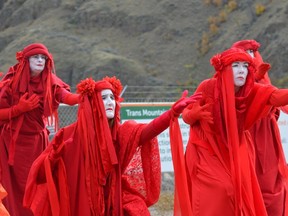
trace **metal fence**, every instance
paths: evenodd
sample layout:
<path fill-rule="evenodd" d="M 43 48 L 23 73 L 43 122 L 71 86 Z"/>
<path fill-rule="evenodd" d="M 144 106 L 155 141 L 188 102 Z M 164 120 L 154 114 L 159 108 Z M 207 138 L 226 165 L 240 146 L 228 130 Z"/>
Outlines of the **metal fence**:
<path fill-rule="evenodd" d="M 178 100 L 181 96 L 181 95 L 184 90 L 188 90 L 190 96 L 195 90 L 195 86 L 173 86 L 124 86 L 122 94 L 123 99 L 124 97 L 124 102 L 130 103 L 135 102 L 174 102 Z M 61 128 L 71 124 L 77 120 L 78 105 L 73 106 L 69 106 L 61 103 L 58 109 L 59 121 L 59 128 Z M 55 133 L 53 125 L 47 127 L 50 132 L 50 139 L 52 139 Z"/>
<path fill-rule="evenodd" d="M 60 128 L 64 127 L 71 124 L 77 120 L 78 105 L 71 106 L 63 104 L 60 104 L 59 108 L 58 109 L 59 127 Z M 49 137 L 50 141 L 54 136 L 55 134 L 54 125 L 50 125 L 52 126 L 47 126 L 47 128 L 50 132 Z"/>
<path fill-rule="evenodd" d="M 194 92 L 196 87 L 194 86 L 186 86 L 170 85 L 168 86 L 125 86 L 123 90 L 123 93 L 122 98 L 123 96 L 125 102 L 173 102 L 180 98 L 181 95 L 184 90 L 188 90 L 189 91 L 189 95 L 193 93 Z"/>

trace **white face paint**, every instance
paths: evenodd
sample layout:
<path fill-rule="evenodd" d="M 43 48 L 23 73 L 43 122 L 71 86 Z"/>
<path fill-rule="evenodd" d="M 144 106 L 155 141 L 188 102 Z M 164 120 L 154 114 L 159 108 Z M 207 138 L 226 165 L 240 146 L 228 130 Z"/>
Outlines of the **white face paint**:
<path fill-rule="evenodd" d="M 253 58 L 255 57 L 254 51 L 250 49 L 245 51 Z"/>
<path fill-rule="evenodd" d="M 234 85 L 237 91 L 241 86 L 245 85 L 247 76 L 248 74 L 248 68 L 249 64 L 247 62 L 243 62 L 239 61 L 241 62 L 233 62 L 232 65 L 233 75 L 234 81 Z"/>
<path fill-rule="evenodd" d="M 116 103 L 113 92 L 109 89 L 105 89 L 101 91 L 101 95 L 103 100 L 105 112 L 108 119 L 113 119 L 115 115 L 115 111 Z"/>
<path fill-rule="evenodd" d="M 29 59 L 30 68 L 31 72 L 31 76 L 36 76 L 40 74 L 44 69 L 47 57 L 46 56 L 41 54 L 37 54 L 37 55 L 30 56 Z"/>

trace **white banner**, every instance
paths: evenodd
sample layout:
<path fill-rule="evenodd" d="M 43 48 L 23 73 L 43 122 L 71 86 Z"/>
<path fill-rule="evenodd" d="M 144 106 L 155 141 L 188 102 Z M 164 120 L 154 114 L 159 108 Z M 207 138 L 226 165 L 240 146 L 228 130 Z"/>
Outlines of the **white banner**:
<path fill-rule="evenodd" d="M 281 139 L 283 148 L 286 159 L 288 158 L 288 115 L 283 112 L 282 113 L 281 111 L 280 116 L 278 120 L 278 124 L 281 136 Z"/>
<path fill-rule="evenodd" d="M 123 122 L 126 120 L 133 119 L 140 123 L 148 123 L 166 110 L 170 109 L 170 104 L 161 104 L 124 104 L 121 111 L 123 119 L 122 117 Z M 170 145 L 169 132 L 169 128 L 165 130 L 165 131 L 158 135 L 159 149 L 160 149 L 161 165 L 162 172 L 173 172 L 173 168 L 171 152 Z M 288 115 L 282 112 L 281 111 L 280 117 L 278 121 L 278 124 L 281 136 L 283 148 L 287 159 L 288 155 Z M 184 147 L 184 152 L 189 138 L 189 126 L 184 122 L 182 118 L 179 118 L 179 122 L 181 130 Z"/>

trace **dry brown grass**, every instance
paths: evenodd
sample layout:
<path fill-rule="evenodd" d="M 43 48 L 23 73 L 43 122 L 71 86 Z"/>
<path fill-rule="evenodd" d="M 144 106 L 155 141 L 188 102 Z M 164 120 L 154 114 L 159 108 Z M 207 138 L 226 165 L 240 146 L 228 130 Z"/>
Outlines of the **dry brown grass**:
<path fill-rule="evenodd" d="M 174 193 L 171 191 L 162 191 L 160 197 L 159 201 L 154 205 L 151 208 L 150 206 L 150 210 L 151 216 L 172 216 L 173 214 L 174 197 Z"/>

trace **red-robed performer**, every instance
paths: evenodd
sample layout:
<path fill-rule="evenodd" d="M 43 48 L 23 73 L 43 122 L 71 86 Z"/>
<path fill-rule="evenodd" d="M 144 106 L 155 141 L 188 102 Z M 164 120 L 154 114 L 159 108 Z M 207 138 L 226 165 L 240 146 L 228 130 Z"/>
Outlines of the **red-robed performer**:
<path fill-rule="evenodd" d="M 24 204 L 32 209 L 36 216 L 48 215 L 75 216 L 81 215 L 88 216 L 103 215 L 108 216 L 113 215 L 117 216 L 126 215 L 150 215 L 148 207 L 154 204 L 159 199 L 161 178 L 159 151 L 156 136 L 168 127 L 171 119 L 180 114 L 187 105 L 200 98 L 201 94 L 188 97 L 184 94 L 182 98 L 173 105 L 171 109 L 165 112 L 148 124 L 140 124 L 130 120 L 120 124 L 120 95 L 122 87 L 121 82 L 115 77 L 107 77 L 102 80 L 95 82 L 91 79 L 83 80 L 77 87 L 82 96 L 78 112 L 78 119 L 75 123 L 60 130 L 56 135 L 51 144 L 34 163 L 29 174 L 25 195 Z"/>
<path fill-rule="evenodd" d="M 185 201 L 181 196 L 185 191 L 185 187 L 178 181 L 175 186 L 178 193 L 175 194 L 175 200 L 179 200 L 180 206 L 188 206 L 192 207 L 185 212 L 180 208 L 176 208 L 174 212 L 184 215 L 197 215 L 201 216 L 220 215 L 236 216 L 240 215 L 249 216 L 267 215 L 264 203 L 258 182 L 255 170 L 255 158 L 254 145 L 250 134 L 248 131 L 257 120 L 266 115 L 272 106 L 280 106 L 288 104 L 288 90 L 284 89 L 278 89 L 270 85 L 263 85 L 255 83 L 254 74 L 255 68 L 252 57 L 242 49 L 232 48 L 218 54 L 211 59 L 211 63 L 214 67 L 215 71 L 215 76 L 202 82 L 198 87 L 196 92 L 202 92 L 202 98 L 197 106 L 189 105 L 183 112 L 183 120 L 190 125 L 190 135 L 185 155 L 186 168 L 180 167 L 178 170 L 182 169 L 182 176 L 187 176 L 188 197 Z M 205 109 L 206 116 L 201 118 L 195 122 L 195 117 L 192 113 L 200 107 Z M 180 173 L 175 170 L 175 174 Z M 175 179 L 179 178 L 176 174 Z"/>
<path fill-rule="evenodd" d="M 22 204 L 27 177 L 31 166 L 33 162 L 42 152 L 48 144 L 48 134 L 46 128 L 48 117 L 55 115 L 57 121 L 57 109 L 60 102 L 72 105 L 78 103 L 79 95 L 70 93 L 69 86 L 62 81 L 56 76 L 52 54 L 50 53 L 45 45 L 38 43 L 27 45 L 22 51 L 17 52 L 16 56 L 18 63 L 13 66 L 11 66 L 1 82 L 4 83 L 0 92 L 0 146 L 1 170 L 0 181 L 9 195 L 2 201 L 12 216 L 20 216 L 33 215 L 29 209 L 24 208 Z"/>
<path fill-rule="evenodd" d="M 288 215 L 287 184 L 287 167 L 285 157 L 283 151 L 280 134 L 277 122 L 280 112 L 280 108 L 275 107 L 271 107 L 271 109 L 267 115 L 256 122 L 249 131 L 250 131 L 252 137 L 255 145 L 256 168 L 256 172 L 258 180 L 262 193 L 268 216 L 277 216 Z M 270 69 L 270 65 L 263 62 L 262 58 L 258 50 L 261 44 L 254 40 L 242 40 L 234 43 L 232 47 L 240 48 L 249 53 L 254 59 L 256 66 L 255 81 L 267 85 L 271 84 L 268 74 L 268 70 Z M 286 199 L 286 205 L 284 204 Z M 287 108 L 287 106 L 283 108 Z"/>

